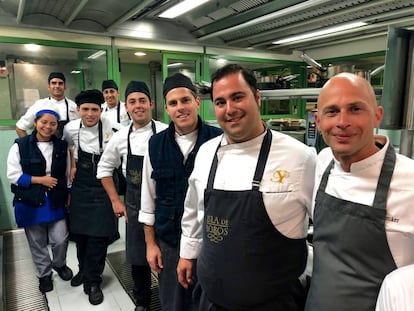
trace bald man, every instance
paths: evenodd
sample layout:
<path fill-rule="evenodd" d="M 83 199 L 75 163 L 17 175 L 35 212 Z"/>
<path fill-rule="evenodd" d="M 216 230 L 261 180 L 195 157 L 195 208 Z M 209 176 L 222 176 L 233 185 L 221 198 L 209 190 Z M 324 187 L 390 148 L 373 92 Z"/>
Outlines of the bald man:
<path fill-rule="evenodd" d="M 313 274 L 305 310 L 311 311 L 316 310 L 375 310 L 376 301 L 382 281 L 389 272 L 399 267 L 414 263 L 414 214 L 411 209 L 414 198 L 414 160 L 408 158 L 395 152 L 386 136 L 374 135 L 374 129 L 380 125 L 383 115 L 383 108 L 377 105 L 375 94 L 371 86 L 366 80 L 351 73 L 341 73 L 330 79 L 324 86 L 318 99 L 318 111 L 315 118 L 317 126 L 329 147 L 322 150 L 318 156 L 315 179 L 314 204 L 312 211 L 314 226 L 314 235 L 313 239 L 314 253 Z"/>

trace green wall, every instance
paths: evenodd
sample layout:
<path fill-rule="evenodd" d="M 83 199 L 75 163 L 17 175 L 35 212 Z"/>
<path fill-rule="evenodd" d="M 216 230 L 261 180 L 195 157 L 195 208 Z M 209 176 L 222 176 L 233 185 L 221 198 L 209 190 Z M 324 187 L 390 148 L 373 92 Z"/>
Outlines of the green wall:
<path fill-rule="evenodd" d="M 7 158 L 9 150 L 17 136 L 14 127 L 10 127 L 6 129 L 0 129 L 1 144 L 0 153 L 0 230 L 16 228 L 12 203 L 13 196 L 10 190 L 10 184 L 7 178 Z"/>

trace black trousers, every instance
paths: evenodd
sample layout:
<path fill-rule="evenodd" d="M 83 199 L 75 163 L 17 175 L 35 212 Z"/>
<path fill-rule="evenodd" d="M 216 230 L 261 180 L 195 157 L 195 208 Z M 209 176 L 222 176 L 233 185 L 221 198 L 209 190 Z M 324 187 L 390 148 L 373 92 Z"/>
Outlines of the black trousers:
<path fill-rule="evenodd" d="M 132 277 L 134 282 L 133 293 L 134 299 L 135 297 L 135 302 L 137 306 L 142 306 L 149 307 L 151 300 L 151 270 L 148 265 L 144 266 L 140 265 L 132 265 L 131 268 Z"/>
<path fill-rule="evenodd" d="M 107 237 L 97 237 L 85 235 L 77 234 L 73 235 L 76 245 L 77 253 L 77 257 L 79 265 L 79 270 L 84 276 L 84 287 L 89 289 L 91 285 L 100 285 L 102 281 L 102 275 L 105 265 L 105 261 L 107 253 L 108 242 L 109 238 Z"/>

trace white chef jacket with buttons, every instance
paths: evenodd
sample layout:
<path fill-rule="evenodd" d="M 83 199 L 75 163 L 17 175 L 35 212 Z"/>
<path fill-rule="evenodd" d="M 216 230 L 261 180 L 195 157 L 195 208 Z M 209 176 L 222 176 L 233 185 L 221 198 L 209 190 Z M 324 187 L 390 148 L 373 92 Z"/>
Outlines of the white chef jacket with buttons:
<path fill-rule="evenodd" d="M 58 101 L 51 97 L 47 97 L 42 99 L 37 100 L 33 105 L 29 107 L 25 114 L 17 121 L 16 126 L 21 129 L 26 131 L 34 128 L 34 122 L 36 113 L 41 110 L 46 109 L 50 109 L 54 110 L 58 112 L 60 116 L 60 120 L 67 120 L 67 115 L 66 104 L 65 99 L 66 99 L 68 103 L 69 113 L 69 120 L 79 119 L 79 115 L 77 109 L 77 105 L 71 100 L 67 98 L 63 99 Z"/>
<path fill-rule="evenodd" d="M 112 108 L 108 107 L 106 102 L 102 105 L 103 113 L 102 111 L 102 116 L 108 117 L 110 119 L 114 122 L 118 122 L 118 106 L 116 106 Z M 129 125 L 131 121 L 128 114 L 126 110 L 125 103 L 121 101 L 119 103 L 120 107 L 119 116 L 119 123 L 124 126 L 128 126 Z"/>
<path fill-rule="evenodd" d="M 97 177 L 99 179 L 113 175 L 113 169 L 118 167 L 121 163 L 121 156 L 122 158 L 122 171 L 124 176 L 126 176 L 126 167 L 128 150 L 127 145 L 127 139 L 129 131 L 129 126 L 123 128 L 112 136 L 98 164 Z M 148 141 L 153 134 L 152 127 L 152 122 L 149 122 L 148 124 L 141 128 L 136 129 L 134 126 L 129 137 L 130 141 L 131 155 L 145 156 L 144 155 L 148 149 Z M 159 121 L 154 121 L 157 133 L 167 128 L 167 125 Z"/>
<path fill-rule="evenodd" d="M 312 193 L 316 160 L 316 154 L 314 150 L 291 137 L 272 130 L 272 144 L 259 190 L 263 193 L 263 199 L 266 210 L 272 223 L 280 233 L 290 238 L 303 238 L 307 236 L 308 219 L 307 210 L 311 205 Z M 218 165 L 214 182 L 214 189 L 234 191 L 251 189 L 253 178 L 257 163 L 259 152 L 265 133 L 247 142 L 228 144 L 223 134 L 202 145 L 196 157 L 194 169 L 189 179 L 189 186 L 184 206 L 184 214 L 182 220 L 182 231 L 180 253 L 180 257 L 190 259 L 197 258 L 201 249 L 204 215 L 204 194 L 213 158 L 218 145 L 222 143 L 217 153 Z"/>
<path fill-rule="evenodd" d="M 78 119 L 79 120 L 74 120 L 65 125 L 63 133 L 63 137 L 68 143 L 68 147 L 71 149 L 75 148 L 74 157 L 77 161 L 77 151 L 79 147 L 78 141 L 80 142 L 80 146 L 83 152 L 100 155 L 99 144 L 99 122 L 95 125 L 91 127 L 85 127 L 82 122 L 82 127 L 80 127 L 82 120 Z M 108 143 L 114 132 L 123 128 L 121 124 L 114 122 L 107 118 L 101 116 L 102 126 L 102 148 L 105 149 Z M 80 138 L 78 139 L 80 133 Z"/>
<path fill-rule="evenodd" d="M 413 210 L 414 194 L 414 160 L 397 153 L 395 167 L 390 186 L 387 202 L 387 218 L 385 224 L 385 228 L 389 247 L 397 267 L 403 266 L 414 263 L 414 214 Z M 370 206 L 372 206 L 378 179 L 389 142 L 388 138 L 381 135 L 376 135 L 375 140 L 384 145 L 381 150 L 369 157 L 363 160 L 352 164 L 349 172 L 345 172 L 342 168 L 339 162 L 335 160 L 334 166 L 330 173 L 326 189 L 326 193 L 341 199 Z M 322 175 L 328 165 L 333 158 L 332 152 L 330 148 L 325 148 L 319 153 L 316 170 L 315 180 L 314 199 L 316 195 Z M 314 204 L 312 207 L 312 216 L 313 214 Z"/>

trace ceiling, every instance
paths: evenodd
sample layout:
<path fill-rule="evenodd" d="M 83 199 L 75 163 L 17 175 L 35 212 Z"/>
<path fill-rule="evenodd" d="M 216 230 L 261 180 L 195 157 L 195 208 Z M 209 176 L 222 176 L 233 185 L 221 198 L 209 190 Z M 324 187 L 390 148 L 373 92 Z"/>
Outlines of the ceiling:
<path fill-rule="evenodd" d="M 158 14 L 180 1 L 176 0 L 122 0 L 118 1 L 106 0 L 0 0 L 0 25 L 8 26 L 36 28 L 130 38 L 141 38 L 163 42 L 184 42 L 189 44 L 240 49 L 253 49 L 287 54 L 298 51 L 380 36 L 385 36 L 389 25 L 407 28 L 414 27 L 414 0 L 312 0 L 308 1 L 284 0 L 212 0 L 197 8 L 172 20 L 160 18 Z M 273 41 L 294 35 L 352 22 L 353 21 L 362 21 L 368 24 L 357 29 L 344 31 L 311 39 L 277 45 L 272 44 Z"/>

